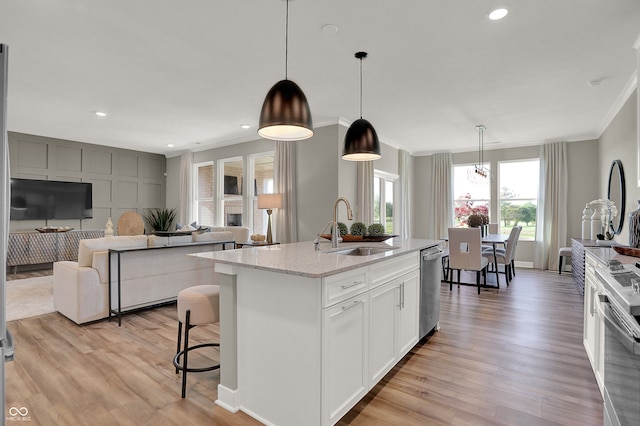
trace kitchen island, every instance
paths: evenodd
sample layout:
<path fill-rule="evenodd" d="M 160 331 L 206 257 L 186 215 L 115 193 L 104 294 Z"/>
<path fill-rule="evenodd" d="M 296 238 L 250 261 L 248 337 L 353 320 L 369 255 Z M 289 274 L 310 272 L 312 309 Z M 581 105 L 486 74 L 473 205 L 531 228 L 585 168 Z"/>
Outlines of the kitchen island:
<path fill-rule="evenodd" d="M 333 425 L 401 360 L 418 341 L 420 273 L 420 250 L 439 245 L 439 240 L 393 239 L 382 243 L 344 243 L 337 249 L 324 242 L 316 252 L 313 242 L 306 242 L 194 254 L 199 257 L 214 260 L 216 272 L 220 274 L 220 357 L 221 365 L 217 404 L 233 412 L 241 410 L 265 424 L 282 425 Z M 356 255 L 338 252 L 360 246 L 375 248 L 372 255 Z"/>

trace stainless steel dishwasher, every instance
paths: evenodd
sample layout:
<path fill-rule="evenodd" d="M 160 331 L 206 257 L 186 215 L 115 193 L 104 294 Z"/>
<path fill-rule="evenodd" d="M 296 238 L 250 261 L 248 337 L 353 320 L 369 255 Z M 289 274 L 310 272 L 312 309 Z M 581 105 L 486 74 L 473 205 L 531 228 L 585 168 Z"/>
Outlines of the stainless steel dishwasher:
<path fill-rule="evenodd" d="M 421 268 L 420 291 L 419 324 L 419 338 L 422 339 L 433 330 L 438 330 L 439 315 L 440 309 L 440 273 L 442 253 L 442 249 L 437 246 L 421 250 Z"/>

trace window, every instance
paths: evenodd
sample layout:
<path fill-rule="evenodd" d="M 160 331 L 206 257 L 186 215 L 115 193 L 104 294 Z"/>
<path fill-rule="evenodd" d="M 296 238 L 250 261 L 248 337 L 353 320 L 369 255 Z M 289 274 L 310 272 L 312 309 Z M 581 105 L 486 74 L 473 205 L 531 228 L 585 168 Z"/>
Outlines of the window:
<path fill-rule="evenodd" d="M 468 178 L 469 174 L 474 172 L 474 165 L 463 165 L 461 166 L 454 166 L 453 188 L 454 190 L 454 223 L 456 227 L 466 226 L 468 217 L 472 214 L 481 214 L 490 215 L 490 196 L 491 190 L 489 181 L 482 183 L 477 183 L 471 182 Z M 490 170 L 490 165 L 485 164 L 485 167 Z"/>
<path fill-rule="evenodd" d="M 374 171 L 374 223 L 379 223 L 383 225 L 387 234 L 393 234 L 395 229 L 395 205 L 394 203 L 395 189 L 399 176 L 379 171 Z"/>
<path fill-rule="evenodd" d="M 213 226 L 215 222 L 214 207 L 214 166 L 212 162 L 195 164 L 195 175 L 196 180 L 195 191 L 195 219 L 198 224 L 206 226 Z"/>
<path fill-rule="evenodd" d="M 517 225 L 523 226 L 520 236 L 521 240 L 534 240 L 536 232 L 537 203 L 539 179 L 539 159 L 531 160 L 504 162 L 499 162 L 499 176 L 500 226 L 505 230 Z"/>
<path fill-rule="evenodd" d="M 274 193 L 274 152 L 269 152 L 252 155 L 244 158 L 240 157 L 219 160 L 216 168 L 213 161 L 194 165 L 195 181 L 194 206 L 195 218 L 198 224 L 209 226 L 245 226 L 251 228 L 253 233 L 266 233 L 267 225 L 267 216 L 266 211 L 257 209 L 257 194 Z M 248 164 L 246 171 L 244 164 Z"/>
<path fill-rule="evenodd" d="M 244 221 L 243 214 L 243 159 L 240 157 L 230 159 L 220 160 L 218 170 L 218 189 L 219 210 L 223 214 L 218 218 L 217 223 L 223 226 L 243 226 Z"/>

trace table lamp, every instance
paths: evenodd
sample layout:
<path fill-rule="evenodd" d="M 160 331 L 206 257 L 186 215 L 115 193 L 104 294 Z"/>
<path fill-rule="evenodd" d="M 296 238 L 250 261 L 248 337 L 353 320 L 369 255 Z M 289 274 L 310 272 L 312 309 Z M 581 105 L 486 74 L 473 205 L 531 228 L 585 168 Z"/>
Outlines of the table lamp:
<path fill-rule="evenodd" d="M 273 243 L 272 234 L 272 229 L 271 220 L 272 210 L 275 208 L 279 209 L 282 208 L 282 194 L 259 194 L 258 197 L 258 209 L 267 209 L 268 218 L 267 239 L 267 243 Z"/>

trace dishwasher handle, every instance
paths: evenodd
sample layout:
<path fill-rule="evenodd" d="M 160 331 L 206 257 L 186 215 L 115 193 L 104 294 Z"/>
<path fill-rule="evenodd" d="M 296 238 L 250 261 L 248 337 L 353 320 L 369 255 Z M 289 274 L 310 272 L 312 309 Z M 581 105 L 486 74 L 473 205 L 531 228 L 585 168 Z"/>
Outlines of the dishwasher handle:
<path fill-rule="evenodd" d="M 439 248 L 437 248 L 433 249 L 423 250 L 422 255 L 423 260 L 428 261 L 437 259 L 441 257 L 443 252 L 443 250 Z"/>

